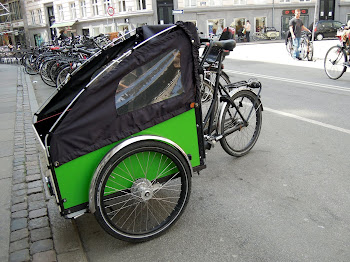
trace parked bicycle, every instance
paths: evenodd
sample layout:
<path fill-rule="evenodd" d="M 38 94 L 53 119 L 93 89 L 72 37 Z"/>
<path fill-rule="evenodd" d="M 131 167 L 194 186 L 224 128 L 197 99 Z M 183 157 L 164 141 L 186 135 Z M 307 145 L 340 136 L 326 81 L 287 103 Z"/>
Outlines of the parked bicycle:
<path fill-rule="evenodd" d="M 224 150 L 230 155 L 238 157 L 245 155 L 253 148 L 259 136 L 262 123 L 262 106 L 260 98 L 261 88 L 261 83 L 256 80 L 244 81 L 237 82 L 224 85 L 220 81 L 222 72 L 222 62 L 224 58 L 235 46 L 234 40 L 224 40 L 222 41 L 211 41 L 208 48 L 201 59 L 200 67 L 202 67 L 207 63 L 216 64 L 216 77 L 214 82 L 207 81 L 204 73 L 202 83 L 202 115 L 203 125 L 206 143 L 206 149 L 210 149 L 215 143 L 219 141 Z M 208 61 L 207 57 L 212 54 L 211 48 L 218 50 L 216 58 Z M 257 94 L 253 92 L 253 88 L 257 90 Z"/>
<path fill-rule="evenodd" d="M 307 59 L 308 61 L 312 61 L 313 59 L 313 54 L 314 50 L 312 41 L 311 40 L 312 34 L 302 31 L 301 39 L 299 49 L 300 54 L 299 57 L 303 60 Z M 285 41 L 287 52 L 291 55 L 289 56 L 293 57 L 294 50 L 293 41 L 291 36 L 290 33 L 288 33 L 286 39 L 286 43 Z"/>
<path fill-rule="evenodd" d="M 340 30 L 338 30 L 337 36 L 340 41 L 339 45 L 331 47 L 327 52 L 324 61 L 324 69 L 328 77 L 335 80 L 341 77 L 346 71 L 349 66 L 350 68 L 350 41 L 349 36 L 346 36 L 343 31 L 345 30 L 343 26 Z"/>
<path fill-rule="evenodd" d="M 255 31 L 252 35 L 252 39 L 255 41 L 264 40 L 276 40 L 279 36 L 280 35 L 278 31 L 273 27 L 266 27 L 264 31 L 256 32 Z"/>

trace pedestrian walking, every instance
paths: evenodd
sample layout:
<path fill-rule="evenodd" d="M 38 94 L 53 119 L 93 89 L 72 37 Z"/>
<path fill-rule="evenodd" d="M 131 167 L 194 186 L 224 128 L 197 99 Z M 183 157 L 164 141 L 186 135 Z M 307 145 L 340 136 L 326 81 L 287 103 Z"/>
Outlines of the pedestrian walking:
<path fill-rule="evenodd" d="M 244 27 L 245 29 L 246 36 L 247 42 L 250 42 L 250 37 L 251 25 L 249 20 L 248 19 Z"/>
<path fill-rule="evenodd" d="M 289 25 L 290 32 L 293 40 L 293 58 L 295 58 L 299 60 L 301 60 L 300 55 L 300 50 L 299 50 L 301 39 L 301 33 L 303 30 L 308 32 L 311 33 L 311 31 L 304 26 L 302 20 L 301 21 L 300 16 L 301 12 L 300 9 L 296 9 L 295 12 L 295 17 L 290 20 Z"/>

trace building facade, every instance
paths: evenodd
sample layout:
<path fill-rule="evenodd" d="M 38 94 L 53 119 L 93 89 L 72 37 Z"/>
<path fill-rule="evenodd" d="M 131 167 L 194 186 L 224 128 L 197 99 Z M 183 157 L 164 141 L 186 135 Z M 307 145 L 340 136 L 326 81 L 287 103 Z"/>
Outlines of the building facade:
<path fill-rule="evenodd" d="M 316 20 L 321 20 L 325 19 L 332 20 L 337 20 L 346 23 L 350 18 L 350 0 L 178 0 L 178 9 L 183 10 L 183 13 L 175 15 L 175 20 L 185 20 L 194 22 L 197 26 L 199 31 L 208 36 L 212 34 L 219 34 L 225 27 L 230 26 L 235 28 L 236 32 L 249 20 L 252 26 L 252 31 L 256 32 L 266 27 L 274 27 L 283 34 L 288 30 L 289 21 L 294 15 L 294 11 L 297 7 L 302 10 L 301 18 L 307 27 L 314 21 L 315 13 L 315 7 L 317 7 L 316 14 Z"/>
<path fill-rule="evenodd" d="M 59 30 L 66 27 L 69 32 L 79 35 L 85 35 L 94 36 L 114 32 L 125 32 L 145 24 L 160 24 L 173 23 L 177 21 L 190 21 L 196 24 L 198 30 L 206 36 L 218 34 L 226 27 L 230 26 L 238 30 L 249 20 L 252 26 L 252 31 L 259 31 L 266 27 L 274 27 L 283 34 L 288 28 L 289 20 L 293 17 L 293 13 L 296 8 L 303 10 L 301 17 L 307 27 L 315 19 L 333 19 L 345 23 L 350 19 L 350 0 L 54 0 L 8 0 L 0 2 L 12 8 L 11 27 L 7 21 L 0 20 L 0 31 L 13 31 L 10 37 L 16 43 L 26 41 L 28 45 L 34 46 L 50 40 L 59 35 Z M 318 7 L 315 13 L 316 2 Z"/>

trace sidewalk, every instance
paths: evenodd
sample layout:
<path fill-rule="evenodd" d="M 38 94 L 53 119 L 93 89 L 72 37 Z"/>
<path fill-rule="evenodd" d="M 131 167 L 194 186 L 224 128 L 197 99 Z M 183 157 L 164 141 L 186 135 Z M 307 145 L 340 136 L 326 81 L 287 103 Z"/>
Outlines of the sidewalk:
<path fill-rule="evenodd" d="M 0 92 L 1 102 L 0 117 L 2 121 L 1 152 L 0 158 L 1 164 L 1 211 L 2 216 L 1 229 L 2 235 L 0 240 L 1 252 L 0 261 L 56 261 L 56 254 L 54 247 L 47 209 L 47 196 L 44 189 L 43 176 L 41 172 L 38 147 L 32 127 L 32 110 L 36 110 L 37 106 L 33 90 L 28 87 L 29 77 L 23 73 L 22 67 L 15 65 L 6 65 L 0 64 L 0 71 L 2 85 Z"/>

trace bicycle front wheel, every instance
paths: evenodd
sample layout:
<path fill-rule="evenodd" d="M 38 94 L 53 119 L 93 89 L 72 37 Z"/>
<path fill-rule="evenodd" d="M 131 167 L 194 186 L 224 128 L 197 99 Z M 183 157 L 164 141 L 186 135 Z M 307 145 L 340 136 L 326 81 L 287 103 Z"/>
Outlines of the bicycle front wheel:
<path fill-rule="evenodd" d="M 132 144 L 122 149 L 113 155 L 103 168 L 98 177 L 95 189 L 95 198 L 96 208 L 95 217 L 104 230 L 114 237 L 124 241 L 135 242 L 139 242 L 146 241 L 158 236 L 163 233 L 173 225 L 181 215 L 184 210 L 190 196 L 191 182 L 191 173 L 189 164 L 183 155 L 170 145 L 156 141 L 140 141 Z"/>
<path fill-rule="evenodd" d="M 333 79 L 337 79 L 341 77 L 344 73 L 346 70 L 345 62 L 347 62 L 347 56 L 344 50 L 339 46 L 334 46 L 329 49 L 325 57 L 324 64 L 324 68 L 326 73 L 329 78 Z"/>
<path fill-rule="evenodd" d="M 219 133 L 223 135 L 223 137 L 220 141 L 222 147 L 230 155 L 238 157 L 245 155 L 253 148 L 259 136 L 262 123 L 262 110 L 261 103 L 256 94 L 248 90 L 241 90 L 232 96 L 231 99 L 235 106 L 230 103 L 227 103 L 221 115 Z M 236 130 L 233 132 L 228 130 Z"/>

